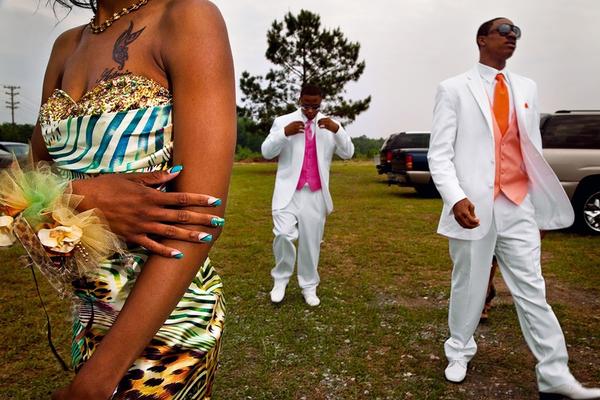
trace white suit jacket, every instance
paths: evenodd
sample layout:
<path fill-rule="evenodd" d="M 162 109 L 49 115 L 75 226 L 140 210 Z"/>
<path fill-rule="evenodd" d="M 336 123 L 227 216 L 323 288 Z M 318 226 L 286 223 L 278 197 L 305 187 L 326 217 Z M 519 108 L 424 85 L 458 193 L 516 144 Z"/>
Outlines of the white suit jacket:
<path fill-rule="evenodd" d="M 444 205 L 437 232 L 451 238 L 467 240 L 481 239 L 490 229 L 493 214 L 495 169 L 495 149 L 492 110 L 477 67 L 469 71 L 442 82 L 437 88 L 428 160 L 433 180 L 442 197 Z M 555 174 L 543 158 L 539 120 L 537 87 L 534 81 L 507 71 L 508 79 L 510 83 L 520 136 L 521 149 L 529 181 L 529 193 L 535 209 L 535 219 L 539 228 L 544 230 L 557 229 L 569 226 L 573 223 L 574 215 L 570 202 Z M 462 228 L 455 219 L 452 209 L 455 203 L 467 197 L 475 205 L 475 212 L 480 221 L 480 226 L 473 229 Z"/>
<path fill-rule="evenodd" d="M 300 109 L 289 114 L 278 117 L 274 120 L 270 133 L 262 144 L 261 149 L 263 157 L 267 159 L 272 159 L 279 156 L 275 185 L 272 202 L 272 210 L 280 210 L 289 204 L 296 189 L 300 175 L 304 158 L 305 142 L 305 134 L 298 134 L 285 137 L 284 128 L 290 123 L 296 121 L 303 121 L 303 115 Z M 343 159 L 350 159 L 354 152 L 354 146 L 350 138 L 339 122 L 340 126 L 337 133 L 316 127 L 316 142 L 318 165 L 323 194 L 328 215 L 334 209 L 329 189 L 329 169 L 334 152 Z M 314 121 L 326 117 L 322 114 L 318 113 Z"/>

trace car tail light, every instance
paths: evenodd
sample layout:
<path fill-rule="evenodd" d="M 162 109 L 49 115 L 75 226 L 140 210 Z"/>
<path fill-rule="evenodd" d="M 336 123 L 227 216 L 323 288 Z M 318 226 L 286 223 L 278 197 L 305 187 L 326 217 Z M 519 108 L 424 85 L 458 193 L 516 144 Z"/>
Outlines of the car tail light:
<path fill-rule="evenodd" d="M 413 157 L 411 154 L 407 154 L 405 159 L 406 169 L 408 170 L 412 170 L 413 166 Z"/>
<path fill-rule="evenodd" d="M 392 151 L 387 151 L 386 156 L 386 160 L 388 163 L 392 161 Z"/>

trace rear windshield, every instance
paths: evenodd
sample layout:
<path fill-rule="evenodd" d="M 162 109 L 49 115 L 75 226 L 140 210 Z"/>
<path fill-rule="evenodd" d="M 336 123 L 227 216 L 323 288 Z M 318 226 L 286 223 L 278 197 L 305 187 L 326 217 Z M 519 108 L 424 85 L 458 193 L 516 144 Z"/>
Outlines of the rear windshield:
<path fill-rule="evenodd" d="M 392 134 L 384 141 L 380 150 L 382 150 L 388 147 L 389 145 L 397 135 L 398 134 Z"/>
<path fill-rule="evenodd" d="M 399 134 L 393 138 L 393 143 L 390 145 L 395 148 L 429 148 L 429 139 L 430 135 L 427 133 L 415 133 L 413 134 Z"/>
<path fill-rule="evenodd" d="M 543 147 L 548 148 L 585 148 L 600 149 L 600 115 L 580 115 L 556 115 L 551 117 L 543 124 L 542 135 Z"/>

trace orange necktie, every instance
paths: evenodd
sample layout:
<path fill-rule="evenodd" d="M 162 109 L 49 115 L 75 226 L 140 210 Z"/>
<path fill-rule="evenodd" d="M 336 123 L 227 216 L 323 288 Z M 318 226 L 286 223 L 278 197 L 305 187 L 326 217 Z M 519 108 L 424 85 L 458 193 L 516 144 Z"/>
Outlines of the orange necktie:
<path fill-rule="evenodd" d="M 501 132 L 503 134 L 507 131 L 509 123 L 509 95 L 508 90 L 503 74 L 500 73 L 496 75 L 496 84 L 494 92 L 494 96 L 493 109 L 495 117 Z"/>

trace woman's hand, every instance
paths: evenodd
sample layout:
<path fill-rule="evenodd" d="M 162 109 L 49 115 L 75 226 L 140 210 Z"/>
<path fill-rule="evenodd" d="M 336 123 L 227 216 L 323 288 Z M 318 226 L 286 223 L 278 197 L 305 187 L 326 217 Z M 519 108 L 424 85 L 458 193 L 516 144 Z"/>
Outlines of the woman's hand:
<path fill-rule="evenodd" d="M 140 245 L 154 253 L 166 257 L 180 258 L 183 254 L 178 250 L 158 243 L 153 237 L 204 243 L 211 242 L 212 236 L 200 230 L 191 230 L 175 226 L 179 224 L 194 225 L 202 225 L 214 227 L 223 225 L 224 220 L 216 215 L 192 211 L 183 207 L 215 207 L 221 205 L 221 200 L 207 195 L 184 192 L 162 192 L 155 188 L 166 184 L 180 174 L 182 168 L 177 166 L 168 171 L 161 171 L 144 173 L 114 174 L 101 175 L 91 179 L 73 181 L 73 194 L 85 196 L 77 208 L 84 210 L 95 208 L 100 210 L 108 222 L 112 231 L 129 243 Z"/>

